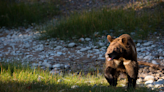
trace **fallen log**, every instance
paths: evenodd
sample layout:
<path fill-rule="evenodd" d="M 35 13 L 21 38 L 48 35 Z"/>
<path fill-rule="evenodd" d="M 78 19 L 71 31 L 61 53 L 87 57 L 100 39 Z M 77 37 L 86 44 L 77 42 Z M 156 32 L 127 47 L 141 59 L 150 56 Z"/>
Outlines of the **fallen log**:
<path fill-rule="evenodd" d="M 142 61 L 138 61 L 138 64 L 141 65 L 149 66 L 155 69 L 162 70 L 164 70 L 164 66 L 159 65 L 155 64 Z"/>

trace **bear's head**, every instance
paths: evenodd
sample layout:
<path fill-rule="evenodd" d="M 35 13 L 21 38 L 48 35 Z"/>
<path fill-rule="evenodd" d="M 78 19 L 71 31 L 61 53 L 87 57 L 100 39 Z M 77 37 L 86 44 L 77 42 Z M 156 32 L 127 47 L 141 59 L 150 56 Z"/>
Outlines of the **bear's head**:
<path fill-rule="evenodd" d="M 130 58 L 134 56 L 131 54 L 135 53 L 135 46 L 132 45 L 134 45 L 131 38 L 128 34 L 124 34 L 119 37 L 117 38 L 114 38 L 109 35 L 108 34 L 107 39 L 110 43 L 110 44 L 107 49 L 105 56 L 107 61 L 114 60 L 112 59 L 118 60 L 122 57 L 126 59 L 132 59 Z"/>

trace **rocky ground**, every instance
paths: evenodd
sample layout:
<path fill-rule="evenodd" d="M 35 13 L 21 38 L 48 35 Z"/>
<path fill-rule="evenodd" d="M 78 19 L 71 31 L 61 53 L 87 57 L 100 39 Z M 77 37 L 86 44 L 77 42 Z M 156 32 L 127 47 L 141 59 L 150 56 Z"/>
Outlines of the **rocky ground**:
<path fill-rule="evenodd" d="M 44 40 L 37 40 L 40 34 L 34 27 L 30 27 L 26 29 L 25 28 L 11 29 L 10 30 L 3 28 L 0 29 L 0 61 L 3 62 L 10 62 L 19 61 L 23 63 L 21 64 L 28 64 L 32 66 L 30 67 L 40 67 L 43 69 L 47 69 L 48 66 L 50 70 L 50 73 L 56 74 L 61 73 L 61 71 L 65 70 L 68 72 L 72 72 L 72 71 L 76 72 L 81 70 L 86 73 L 89 72 L 93 72 L 98 70 L 102 71 L 105 59 L 104 56 L 107 47 L 109 43 L 107 43 L 106 36 L 96 37 L 97 41 L 94 40 L 90 38 L 80 38 L 73 41 L 68 41 L 60 40 L 55 38 Z M 150 62 L 154 64 L 164 65 L 164 40 L 158 36 L 155 41 L 151 39 L 149 40 L 134 40 L 136 44 L 138 55 L 138 59 L 146 62 Z M 137 82 L 139 85 L 143 84 L 153 89 L 155 88 L 159 88 L 164 91 L 164 84 L 163 86 L 164 80 L 164 71 L 158 70 L 156 70 L 150 67 L 146 67 L 140 66 L 139 74 Z M 93 35 L 98 34 L 97 32 Z M 102 72 L 99 73 L 103 74 Z M 155 32 L 154 35 L 156 34 Z"/>

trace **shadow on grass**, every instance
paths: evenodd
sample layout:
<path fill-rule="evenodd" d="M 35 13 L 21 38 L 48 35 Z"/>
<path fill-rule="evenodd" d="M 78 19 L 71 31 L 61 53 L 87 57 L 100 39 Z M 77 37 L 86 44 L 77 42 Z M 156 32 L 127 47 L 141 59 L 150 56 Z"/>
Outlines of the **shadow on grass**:
<path fill-rule="evenodd" d="M 54 83 L 50 84 L 52 83 L 38 82 L 36 82 L 34 81 L 30 83 L 27 83 L 22 81 L 16 80 L 18 81 L 12 80 L 8 82 L 4 82 L 0 81 L 0 92 L 40 92 L 38 91 L 43 92 L 127 92 L 125 91 L 133 92 L 131 91 L 136 92 L 147 92 L 147 91 L 151 92 L 155 92 L 156 91 L 149 90 L 146 88 L 136 88 L 136 90 L 130 89 L 128 91 L 124 88 L 120 87 L 109 87 L 101 85 L 88 86 L 88 84 L 83 84 L 77 87 L 73 88 L 70 87 L 74 85 L 72 85 L 59 83 Z M 48 81 L 50 82 L 52 80 Z"/>

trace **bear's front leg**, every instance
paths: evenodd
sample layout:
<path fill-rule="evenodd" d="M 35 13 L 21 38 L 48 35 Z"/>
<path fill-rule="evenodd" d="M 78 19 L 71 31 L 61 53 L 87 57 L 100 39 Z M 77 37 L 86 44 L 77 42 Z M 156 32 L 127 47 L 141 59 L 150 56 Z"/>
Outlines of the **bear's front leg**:
<path fill-rule="evenodd" d="M 117 80 L 119 73 L 120 72 L 116 71 L 116 69 L 109 67 L 108 66 L 105 70 L 105 77 L 108 82 L 111 86 L 116 86 L 117 84 Z"/>
<path fill-rule="evenodd" d="M 138 65 L 137 61 L 125 60 L 124 60 L 123 64 L 124 64 L 126 71 L 126 72 L 128 75 L 128 88 L 132 87 L 135 88 L 136 84 L 136 82 L 138 74 Z"/>

